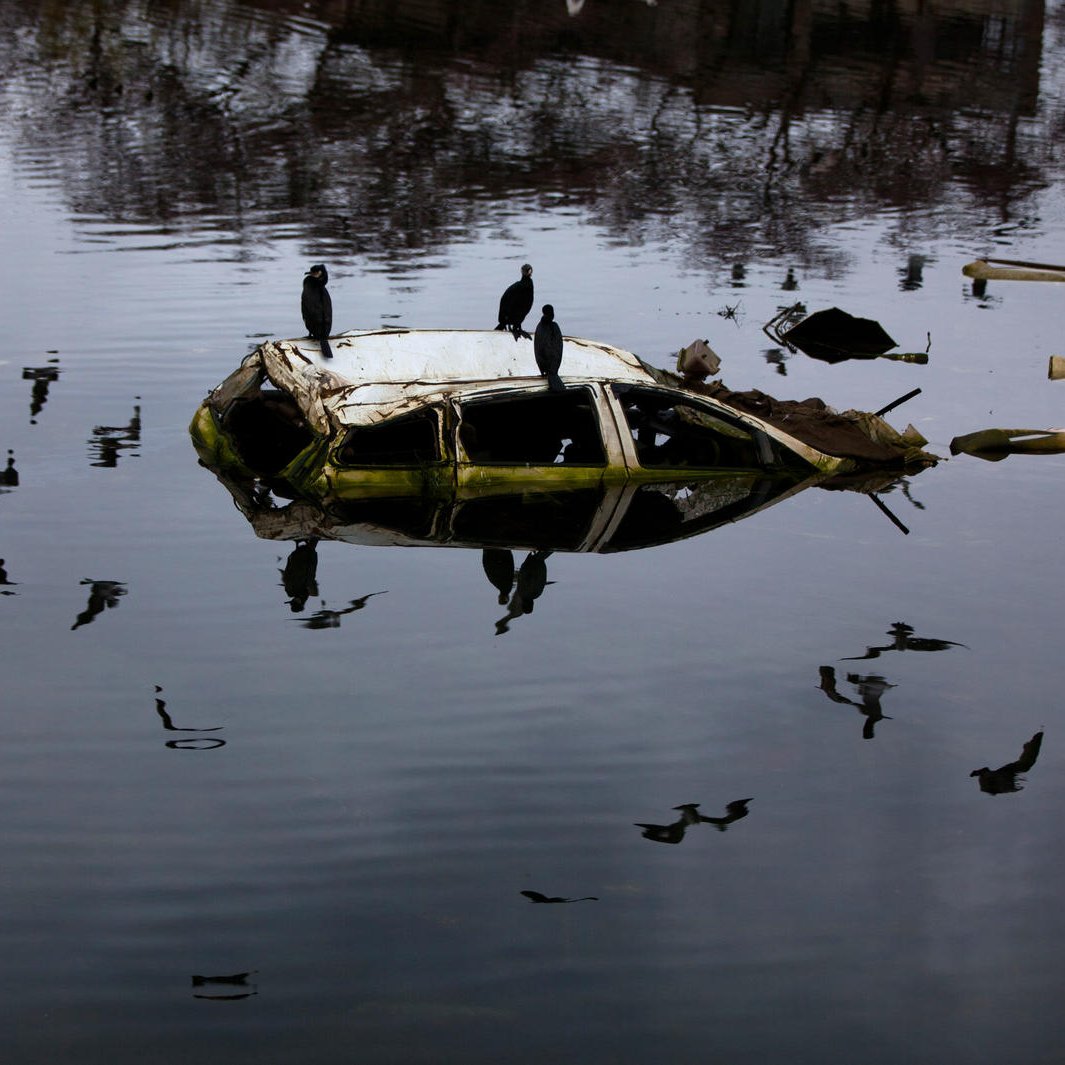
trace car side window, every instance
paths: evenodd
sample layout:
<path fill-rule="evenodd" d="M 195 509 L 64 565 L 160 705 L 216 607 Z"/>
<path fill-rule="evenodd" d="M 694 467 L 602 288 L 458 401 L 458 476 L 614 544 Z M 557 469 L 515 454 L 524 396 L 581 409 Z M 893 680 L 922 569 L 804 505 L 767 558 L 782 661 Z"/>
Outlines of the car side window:
<path fill-rule="evenodd" d="M 637 387 L 615 386 L 615 392 L 623 408 L 640 466 L 670 468 L 688 467 L 711 468 L 738 465 L 756 465 L 759 460 L 754 439 L 747 429 L 699 405 L 662 391 Z"/>
<path fill-rule="evenodd" d="M 357 426 L 349 430 L 336 455 L 339 464 L 345 466 L 414 466 L 441 461 L 437 415 L 434 410 L 423 410 L 412 414 L 402 416 L 371 426 Z"/>
<path fill-rule="evenodd" d="M 480 464 L 543 466 L 603 466 L 607 460 L 591 392 L 583 388 L 573 388 L 561 393 L 547 391 L 488 397 L 463 403 L 461 409 L 460 440 L 470 462 Z"/>

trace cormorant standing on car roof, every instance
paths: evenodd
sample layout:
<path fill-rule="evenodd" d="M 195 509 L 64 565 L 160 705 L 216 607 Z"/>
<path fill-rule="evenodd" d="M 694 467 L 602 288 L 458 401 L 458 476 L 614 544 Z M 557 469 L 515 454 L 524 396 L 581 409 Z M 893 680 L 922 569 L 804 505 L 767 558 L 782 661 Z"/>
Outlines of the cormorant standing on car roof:
<path fill-rule="evenodd" d="M 323 264 L 314 264 L 304 277 L 301 304 L 302 316 L 310 338 L 315 339 L 319 342 L 323 358 L 331 358 L 332 354 L 328 340 L 332 326 L 332 312 L 331 299 L 326 287 L 328 276 L 326 268 Z"/>
<path fill-rule="evenodd" d="M 532 266 L 527 263 L 521 266 L 521 278 L 506 288 L 500 300 L 496 330 L 509 330 L 513 335 L 516 342 L 521 337 L 530 338 L 529 334 L 522 329 L 522 324 L 532 307 L 534 296 L 534 288 L 532 278 Z"/>
<path fill-rule="evenodd" d="M 547 377 L 549 389 L 556 392 L 564 392 L 565 388 L 558 374 L 562 358 L 563 342 L 560 328 L 554 320 L 554 310 L 552 305 L 547 304 L 542 307 L 542 317 L 535 330 L 534 343 L 534 353 L 537 365 L 541 373 Z"/>

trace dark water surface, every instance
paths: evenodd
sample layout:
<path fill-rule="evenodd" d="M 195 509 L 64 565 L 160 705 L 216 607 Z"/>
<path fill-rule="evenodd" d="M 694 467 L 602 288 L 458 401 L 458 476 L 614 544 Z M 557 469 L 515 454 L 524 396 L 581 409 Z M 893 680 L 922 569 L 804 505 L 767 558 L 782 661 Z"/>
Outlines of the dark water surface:
<path fill-rule="evenodd" d="M 0 755 L 0 979 L 6 1062 L 533 1063 L 1058 1063 L 1065 882 L 1061 626 L 1065 455 L 948 458 L 951 437 L 991 426 L 1049 428 L 1064 424 L 1065 384 L 1047 380 L 1047 357 L 1065 353 L 1061 285 L 994 281 L 978 296 L 960 268 L 977 255 L 1065 263 L 1065 8 L 1020 0 L 929 5 L 616 0 L 542 4 L 134 2 L 72 5 L 0 1 L 0 188 L 5 347 L 0 355 L 0 458 L 10 447 L 20 483 L 0 489 L 2 720 Z M 296 611 L 280 577 L 294 544 L 260 539 L 192 449 L 186 427 L 199 401 L 261 337 L 299 334 L 298 284 L 310 262 L 329 263 L 336 326 L 492 327 L 499 294 L 527 259 L 566 333 L 613 342 L 662 367 L 691 339 L 709 337 L 730 386 L 872 410 L 920 386 L 888 420 L 914 424 L 946 461 L 879 494 L 907 535 L 865 494 L 809 489 L 743 521 L 666 546 L 615 554 L 553 554 L 536 610 L 508 624 L 477 551 L 319 544 L 316 592 Z M 824 362 L 771 343 L 761 325 L 792 301 L 876 318 L 916 361 Z M 1043 748 L 1016 783 L 969 775 L 1012 763 L 1040 730 Z M 725 824 L 687 823 L 679 803 L 715 818 L 749 798 L 748 817 Z M 534 905 L 521 891 L 595 901 Z"/>

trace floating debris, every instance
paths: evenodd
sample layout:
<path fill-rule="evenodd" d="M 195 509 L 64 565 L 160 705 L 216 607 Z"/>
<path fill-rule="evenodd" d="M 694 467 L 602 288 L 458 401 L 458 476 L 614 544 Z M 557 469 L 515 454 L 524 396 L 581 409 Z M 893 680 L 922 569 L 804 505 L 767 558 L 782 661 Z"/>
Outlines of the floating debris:
<path fill-rule="evenodd" d="M 950 445 L 951 455 L 965 453 L 989 461 L 1000 461 L 1011 454 L 1057 454 L 1065 452 L 1065 429 L 1013 429 L 991 428 L 952 438 Z"/>
<path fill-rule="evenodd" d="M 676 368 L 678 373 L 686 381 L 696 380 L 701 381 L 720 372 L 721 358 L 716 354 L 705 339 L 697 339 L 678 352 Z"/>
<path fill-rule="evenodd" d="M 1065 266 L 1061 265 L 992 258 L 981 258 L 967 264 L 962 268 L 963 275 L 977 281 L 985 283 L 989 280 L 1042 281 L 1060 282 L 1065 280 Z"/>
<path fill-rule="evenodd" d="M 922 364 L 928 361 L 927 353 L 895 353 L 890 350 L 898 345 L 876 320 L 853 316 L 835 306 L 800 318 L 800 312 L 805 310 L 800 303 L 781 309 L 778 314 L 763 326 L 763 331 L 775 342 L 825 362 L 834 363 L 850 359 L 870 359 L 879 357 Z"/>

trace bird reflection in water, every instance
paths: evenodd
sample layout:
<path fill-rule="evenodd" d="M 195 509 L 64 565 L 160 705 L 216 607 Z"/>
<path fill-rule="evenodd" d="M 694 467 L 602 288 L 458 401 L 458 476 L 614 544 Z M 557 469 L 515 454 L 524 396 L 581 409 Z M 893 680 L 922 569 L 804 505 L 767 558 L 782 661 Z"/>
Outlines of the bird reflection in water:
<path fill-rule="evenodd" d="M 515 577 L 515 566 L 513 552 L 508 549 L 492 548 L 483 548 L 482 553 L 482 568 L 489 581 L 498 591 L 498 605 L 506 605 L 509 600 Z"/>
<path fill-rule="evenodd" d="M 720 831 L 726 831 L 729 825 L 747 816 L 750 811 L 746 808 L 753 798 L 730 801 L 725 808 L 725 814 L 720 817 L 710 817 L 699 813 L 699 803 L 682 804 L 673 808 L 680 813 L 680 817 L 671 823 L 664 825 L 641 823 L 634 823 L 636 827 L 643 829 L 642 836 L 653 841 L 670 844 L 677 844 L 682 841 L 688 828 L 701 823 L 712 824 Z"/>
<path fill-rule="evenodd" d="M 842 660 L 860 660 L 878 658 L 882 652 L 893 651 L 914 651 L 933 652 L 947 650 L 952 647 L 965 647 L 966 645 L 943 639 L 915 637 L 913 627 L 903 622 L 894 622 L 886 633 L 892 638 L 891 644 L 875 647 L 868 647 L 865 654 L 858 656 L 852 656 Z"/>
<path fill-rule="evenodd" d="M 16 487 L 20 484 L 20 477 L 15 465 L 13 449 L 8 449 L 7 456 L 6 465 L 4 469 L 0 471 L 0 491 Z"/>
<path fill-rule="evenodd" d="M 530 890 L 524 890 L 519 893 L 526 897 L 531 903 L 546 904 L 558 904 L 582 901 L 598 901 L 598 897 L 592 896 L 587 896 L 578 898 L 550 897 L 536 891 Z"/>
<path fill-rule="evenodd" d="M 257 984 L 249 983 L 249 978 L 258 971 L 251 971 L 227 975 L 208 976 L 196 974 L 192 975 L 191 982 L 193 989 L 193 997 L 198 999 L 220 1001 L 234 1001 L 248 998 L 258 994 Z"/>
<path fill-rule="evenodd" d="M 9 579 L 4 559 L 0 559 L 0 587 L 2 587 L 0 594 L 11 596 L 19 594 L 8 589 L 12 587 L 16 586 L 18 582 L 14 582 Z"/>
<path fill-rule="evenodd" d="M 84 585 L 91 585 L 86 609 L 77 615 L 75 622 L 70 628 L 74 630 L 90 623 L 106 609 L 117 607 L 120 598 L 126 595 L 128 590 L 125 584 L 120 581 L 83 579 L 80 583 Z"/>
<path fill-rule="evenodd" d="M 533 551 L 525 559 L 518 570 L 514 590 L 509 602 L 507 614 L 496 622 L 496 635 L 500 635 L 509 631 L 510 622 L 522 616 L 533 612 L 535 602 L 542 594 L 549 582 L 547 578 L 546 560 L 552 551 Z M 503 589 L 497 585 L 499 589 L 503 601 Z"/>
<path fill-rule="evenodd" d="M 316 576 L 318 560 L 316 549 L 318 541 L 314 539 L 297 541 L 281 572 L 281 584 L 288 597 L 287 601 L 293 613 L 303 610 L 309 597 L 318 597 L 319 591 Z"/>
<path fill-rule="evenodd" d="M 860 697 L 860 701 L 853 700 L 839 693 L 836 686 L 835 668 L 823 665 L 819 668 L 820 678 L 820 688 L 832 701 L 856 707 L 865 718 L 862 735 L 866 739 L 874 738 L 876 722 L 892 719 L 881 711 L 880 700 L 886 691 L 896 686 L 887 682 L 884 677 L 875 674 L 866 676 L 848 673 L 847 681 L 855 686 Z"/>
<path fill-rule="evenodd" d="M 1019 774 L 1029 771 L 1034 765 L 1040 752 L 1043 736 L 1043 730 L 1036 732 L 1023 746 L 1021 754 L 1018 759 L 993 770 L 986 766 L 972 771 L 970 776 L 978 778 L 978 783 L 981 791 L 993 795 L 1016 792 L 1024 789 L 1018 778 Z"/>
<path fill-rule="evenodd" d="M 139 402 L 134 407 L 130 421 L 124 426 L 94 426 L 93 437 L 89 442 L 90 452 L 95 455 L 95 461 L 90 462 L 93 467 L 113 468 L 117 466 L 119 453 L 124 450 L 135 450 L 139 445 L 141 437 L 141 410 Z"/>
<path fill-rule="evenodd" d="M 313 613 L 307 620 L 297 619 L 303 627 L 311 629 L 323 629 L 338 628 L 341 623 L 341 617 L 363 609 L 369 599 L 374 596 L 387 593 L 383 591 L 375 593 L 370 593 L 358 599 L 350 601 L 349 606 L 341 610 L 332 610 L 324 607 Z"/>
<path fill-rule="evenodd" d="M 56 364 L 59 359 L 52 359 L 46 367 L 24 367 L 22 371 L 22 379 L 32 381 L 30 409 L 30 418 L 31 424 L 36 424 L 36 418 L 46 403 L 50 384 L 58 380 L 60 369 Z"/>
<path fill-rule="evenodd" d="M 165 730 L 171 732 L 192 732 L 203 733 L 221 731 L 222 726 L 204 728 L 184 727 L 175 726 L 171 717 L 166 708 L 166 702 L 159 696 L 163 690 L 161 686 L 155 685 L 155 709 L 161 720 Z M 201 738 L 197 737 L 167 741 L 166 746 L 172 749 L 194 750 L 214 749 L 225 745 L 225 741 L 220 738 Z"/>
<path fill-rule="evenodd" d="M 787 370 L 786 363 L 789 355 L 779 347 L 775 348 L 766 349 L 763 353 L 765 360 L 769 365 L 773 366 L 778 374 L 782 376 L 787 376 Z"/>

